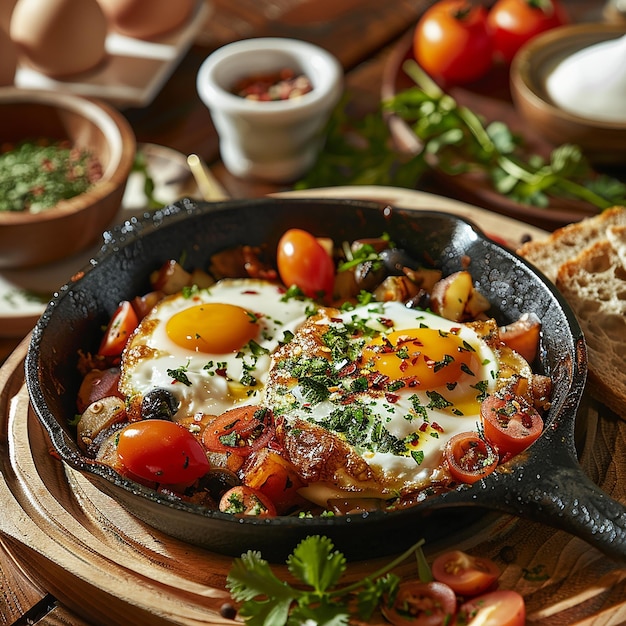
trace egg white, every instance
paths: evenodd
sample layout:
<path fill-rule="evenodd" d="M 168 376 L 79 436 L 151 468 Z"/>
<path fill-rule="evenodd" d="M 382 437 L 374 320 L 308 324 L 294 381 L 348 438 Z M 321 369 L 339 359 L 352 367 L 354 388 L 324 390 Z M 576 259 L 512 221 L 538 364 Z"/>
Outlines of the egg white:
<path fill-rule="evenodd" d="M 155 388 L 164 388 L 172 392 L 179 401 L 178 417 L 199 414 L 218 415 L 239 404 L 257 404 L 262 398 L 273 351 L 306 320 L 311 301 L 303 299 L 285 298 L 280 286 L 265 281 L 252 279 L 224 279 L 209 288 L 172 295 L 159 302 L 142 321 L 130 340 L 122 357 L 120 389 L 127 396 L 144 395 Z M 255 346 L 247 345 L 239 351 L 222 354 L 211 354 L 183 348 L 169 338 L 166 329 L 168 320 L 181 311 L 204 303 L 222 303 L 240 306 L 258 318 L 259 331 L 254 340 Z M 181 382 L 184 375 L 189 384 Z M 181 372 L 178 377 L 172 372 Z"/>
<path fill-rule="evenodd" d="M 364 320 L 367 326 L 382 334 L 397 330 L 413 329 L 425 326 L 447 332 L 452 331 L 473 348 L 479 368 L 472 375 L 463 374 L 454 389 L 442 388 L 431 390 L 403 387 L 389 394 L 366 391 L 355 395 L 350 405 L 345 404 L 345 393 L 339 391 L 318 402 L 312 401 L 310 390 L 295 377 L 286 385 L 284 377 L 271 375 L 267 390 L 268 404 L 289 423 L 297 419 L 303 419 L 334 432 L 329 417 L 345 410 L 348 422 L 356 405 L 367 422 L 367 429 L 371 436 L 360 443 L 352 441 L 350 434 L 338 432 L 339 436 L 351 443 L 376 474 L 381 486 L 381 494 L 423 486 L 437 479 L 441 469 L 443 447 L 454 434 L 476 430 L 480 421 L 478 397 L 495 390 L 498 373 L 498 359 L 496 353 L 470 325 L 454 323 L 428 312 L 408 308 L 400 302 L 388 302 L 359 307 L 351 311 L 332 314 L 330 326 L 337 328 L 349 320 Z M 435 391 L 453 405 L 440 409 L 429 393 Z M 386 449 L 385 440 L 388 434 L 390 442 L 411 439 L 411 444 Z M 347 354 L 345 359 L 335 357 L 332 362 L 335 368 L 343 367 L 349 360 Z M 292 358 L 287 345 L 281 352 L 281 357 Z M 277 362 L 273 366 L 273 372 L 284 366 Z M 374 438 L 384 443 L 371 444 Z M 458 407 L 463 407 L 462 415 Z"/>

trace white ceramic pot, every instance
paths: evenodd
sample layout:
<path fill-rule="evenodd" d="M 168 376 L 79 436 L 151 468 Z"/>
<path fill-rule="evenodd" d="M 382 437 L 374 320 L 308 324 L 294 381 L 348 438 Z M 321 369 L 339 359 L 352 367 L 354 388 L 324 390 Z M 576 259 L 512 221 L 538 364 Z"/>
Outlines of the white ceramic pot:
<path fill-rule="evenodd" d="M 202 64 L 197 75 L 197 89 L 200 97 L 210 111 L 219 136 L 221 157 L 228 170 L 236 176 L 256 178 L 276 183 L 292 182 L 303 175 L 313 164 L 324 141 L 324 129 L 329 117 L 341 96 L 343 88 L 343 70 L 337 59 L 322 48 L 306 42 L 287 38 L 258 38 L 239 41 L 225 46 L 212 53 Z M 312 90 L 299 97 L 285 100 L 263 101 L 251 100 L 232 93 L 233 86 L 239 81 L 252 76 L 276 72 L 287 67 L 305 75 L 312 83 Z"/>

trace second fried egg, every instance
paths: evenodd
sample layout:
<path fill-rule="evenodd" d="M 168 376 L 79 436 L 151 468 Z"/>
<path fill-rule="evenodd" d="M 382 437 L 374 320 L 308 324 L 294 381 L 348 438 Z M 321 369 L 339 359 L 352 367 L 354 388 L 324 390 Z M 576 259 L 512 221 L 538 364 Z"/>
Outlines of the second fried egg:
<path fill-rule="evenodd" d="M 440 470 L 444 443 L 456 433 L 476 430 L 480 420 L 480 403 L 485 396 L 495 390 L 499 367 L 497 352 L 485 337 L 492 326 L 481 327 L 451 322 L 428 312 L 409 308 L 396 301 L 359 307 L 349 312 L 323 308 L 302 327 L 291 343 L 280 348 L 275 357 L 267 389 L 267 403 L 289 423 L 303 420 L 326 429 L 350 444 L 374 471 L 381 488 L 381 495 L 397 490 L 409 489 L 435 481 Z"/>

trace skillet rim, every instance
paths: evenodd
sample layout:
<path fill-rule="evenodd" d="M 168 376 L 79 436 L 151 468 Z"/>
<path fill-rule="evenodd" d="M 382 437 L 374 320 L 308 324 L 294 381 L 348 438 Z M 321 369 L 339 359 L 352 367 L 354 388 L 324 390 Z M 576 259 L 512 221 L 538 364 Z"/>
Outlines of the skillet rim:
<path fill-rule="evenodd" d="M 291 527 L 296 522 L 302 530 L 332 528 L 340 524 L 353 526 L 371 523 L 372 515 L 304 519 L 285 516 L 264 520 L 249 518 L 242 520 L 220 512 L 170 498 L 121 477 L 108 466 L 98 465 L 83 456 L 63 426 L 50 412 L 46 413 L 47 403 L 39 382 L 39 361 L 42 336 L 51 317 L 55 315 L 59 305 L 86 276 L 94 271 L 112 255 L 118 254 L 163 225 L 170 227 L 190 216 L 224 210 L 234 211 L 243 206 L 262 206 L 271 204 L 344 205 L 352 209 L 383 211 L 387 204 L 373 201 L 325 198 L 263 198 L 255 200 L 231 200 L 209 205 L 184 199 L 155 213 L 147 214 L 141 220 L 129 221 L 103 234 L 103 247 L 80 273 L 78 280 L 70 280 L 55 295 L 37 323 L 32 335 L 25 363 L 27 385 L 37 417 L 43 425 L 64 462 L 75 469 L 97 479 L 109 483 L 133 496 L 139 496 L 152 504 L 222 522 L 226 522 L 238 528 L 243 524 L 254 526 Z M 568 329 L 574 346 L 583 340 L 582 331 L 571 308 L 557 290 L 539 270 L 507 248 L 488 239 L 481 229 L 465 217 L 435 210 L 404 209 L 400 206 L 392 206 L 389 211 L 405 211 L 414 215 L 434 216 L 455 223 L 456 227 L 471 230 L 477 239 L 497 250 L 500 256 L 510 257 L 516 265 L 522 265 L 527 273 L 538 277 L 543 289 L 547 290 L 568 322 Z M 573 380 L 579 381 L 573 392 L 581 395 L 586 373 L 586 363 L 574 363 Z M 415 508 L 403 511 L 381 512 L 384 517 L 391 515 L 398 517 L 409 515 Z M 463 488 L 466 494 L 479 487 Z"/>

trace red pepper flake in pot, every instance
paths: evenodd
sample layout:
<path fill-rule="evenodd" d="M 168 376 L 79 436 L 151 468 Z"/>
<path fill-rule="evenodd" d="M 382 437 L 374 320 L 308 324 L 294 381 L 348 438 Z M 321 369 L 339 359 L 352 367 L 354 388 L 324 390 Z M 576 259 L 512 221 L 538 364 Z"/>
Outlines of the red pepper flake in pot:
<path fill-rule="evenodd" d="M 276 101 L 292 99 L 303 95 L 311 91 L 313 87 L 308 77 L 303 74 L 297 74 L 293 69 L 285 68 L 279 71 L 267 74 L 258 74 L 247 77 L 238 81 L 233 88 L 234 94 L 247 99 L 261 101 Z"/>

